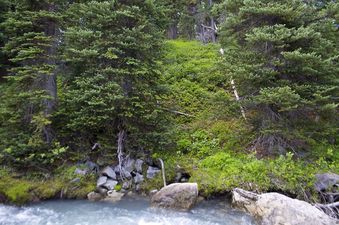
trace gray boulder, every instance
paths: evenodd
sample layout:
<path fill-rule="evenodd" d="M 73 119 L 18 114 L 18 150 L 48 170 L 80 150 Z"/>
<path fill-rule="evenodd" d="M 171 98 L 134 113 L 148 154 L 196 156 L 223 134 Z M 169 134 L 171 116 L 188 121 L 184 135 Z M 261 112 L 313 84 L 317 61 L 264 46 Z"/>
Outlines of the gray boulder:
<path fill-rule="evenodd" d="M 85 175 L 89 172 L 88 171 L 87 169 L 82 169 L 76 168 L 74 172 L 76 175 Z"/>
<path fill-rule="evenodd" d="M 155 167 L 149 166 L 147 170 L 147 178 L 150 179 L 154 178 L 157 174 L 161 172 L 161 170 L 159 168 Z"/>
<path fill-rule="evenodd" d="M 235 188 L 232 193 L 233 194 L 232 201 L 233 206 L 241 209 L 249 213 L 256 218 L 260 220 L 262 225 L 332 225 L 339 224 L 336 220 L 330 217 L 320 210 L 314 206 L 306 202 L 295 199 L 290 198 L 281 194 L 275 193 L 266 193 L 261 195 Z"/>
<path fill-rule="evenodd" d="M 134 178 L 134 182 L 135 184 L 139 184 L 144 181 L 144 179 L 143 175 L 142 175 L 138 173 L 137 172 Z"/>
<path fill-rule="evenodd" d="M 118 183 L 117 181 L 111 179 L 107 179 L 106 183 L 105 183 L 101 186 L 104 187 L 109 190 L 113 190 Z"/>
<path fill-rule="evenodd" d="M 122 171 L 122 176 L 127 179 L 133 178 L 132 177 L 132 176 L 130 172 L 126 170 L 125 169 L 124 167 Z"/>
<path fill-rule="evenodd" d="M 103 199 L 102 195 L 100 193 L 94 192 L 90 192 L 87 196 L 88 200 L 93 201 L 98 201 Z"/>
<path fill-rule="evenodd" d="M 99 172 L 99 166 L 95 163 L 91 161 L 87 160 L 85 163 L 85 164 L 89 169 L 89 171 L 97 173 Z"/>
<path fill-rule="evenodd" d="M 96 190 L 96 192 L 101 194 L 102 196 L 106 196 L 108 191 L 106 188 L 102 187 L 97 187 Z"/>
<path fill-rule="evenodd" d="M 115 172 L 121 176 L 119 177 L 122 177 L 128 179 L 132 178 L 132 176 L 130 172 L 128 171 L 123 167 L 121 168 L 121 172 L 119 166 L 116 166 L 114 169 Z"/>
<path fill-rule="evenodd" d="M 122 189 L 126 189 L 126 190 L 130 188 L 132 185 L 132 181 L 130 180 L 126 180 L 128 181 L 124 181 L 122 185 Z"/>
<path fill-rule="evenodd" d="M 159 191 L 154 194 L 151 199 L 151 206 L 156 207 L 166 208 L 170 208 L 179 210 L 183 210 L 185 211 L 190 209 L 196 204 L 198 197 L 198 187 L 197 183 L 175 183 L 167 186 L 163 188 Z"/>
<path fill-rule="evenodd" d="M 112 180 L 116 180 L 116 175 L 115 171 L 110 167 L 109 166 L 105 167 L 102 171 L 101 174 L 108 177 L 109 178 L 114 179 Z"/>
<path fill-rule="evenodd" d="M 97 183 L 97 187 L 99 187 L 103 185 L 107 182 L 107 177 L 106 176 L 102 176 L 98 178 Z"/>
<path fill-rule="evenodd" d="M 339 184 L 339 175 L 332 173 L 325 173 L 323 174 L 317 174 L 316 177 L 315 188 L 318 192 L 327 191 L 325 190 L 330 190 L 336 185 L 338 188 Z"/>
<path fill-rule="evenodd" d="M 126 171 L 130 173 L 134 170 L 135 166 L 135 160 L 133 159 L 127 158 L 126 161 L 125 161 L 123 166 Z"/>
<path fill-rule="evenodd" d="M 114 203 L 121 200 L 124 195 L 125 194 L 117 192 L 114 190 L 112 191 L 108 191 L 107 193 L 107 197 L 106 197 L 102 200 L 105 201 L 109 202 Z"/>
<path fill-rule="evenodd" d="M 142 168 L 144 161 L 140 159 L 137 159 L 135 163 L 135 168 L 136 172 L 140 173 L 141 175 L 142 171 Z"/>

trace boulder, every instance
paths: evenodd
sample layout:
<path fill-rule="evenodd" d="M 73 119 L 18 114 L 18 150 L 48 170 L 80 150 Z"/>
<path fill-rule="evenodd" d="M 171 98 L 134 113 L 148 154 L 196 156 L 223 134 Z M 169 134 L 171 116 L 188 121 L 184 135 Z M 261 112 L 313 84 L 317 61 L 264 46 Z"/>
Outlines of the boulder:
<path fill-rule="evenodd" d="M 129 189 L 132 185 L 132 181 L 130 180 L 126 180 L 128 181 L 124 181 L 122 185 L 122 189 Z"/>
<path fill-rule="evenodd" d="M 85 164 L 89 169 L 89 171 L 97 173 L 99 172 L 99 166 L 95 163 L 91 161 L 87 160 L 85 163 Z"/>
<path fill-rule="evenodd" d="M 124 168 L 122 170 L 122 176 L 127 179 L 133 178 L 132 177 L 131 173 Z"/>
<path fill-rule="evenodd" d="M 107 179 L 106 183 L 105 183 L 101 186 L 104 187 L 109 190 L 113 190 L 118 183 L 116 180 L 108 179 Z"/>
<path fill-rule="evenodd" d="M 100 193 L 94 192 L 90 192 L 87 196 L 88 200 L 93 201 L 98 201 L 103 199 L 103 197 Z"/>
<path fill-rule="evenodd" d="M 135 160 L 133 159 L 127 158 L 123 165 L 124 169 L 128 172 L 130 173 L 134 170 L 135 166 Z"/>
<path fill-rule="evenodd" d="M 150 179 L 154 178 L 155 177 L 157 173 L 161 172 L 161 170 L 159 168 L 155 167 L 149 166 L 147 170 L 147 178 Z"/>
<path fill-rule="evenodd" d="M 121 200 L 124 195 L 125 194 L 117 192 L 114 190 L 110 191 L 107 192 L 107 197 L 106 197 L 102 200 L 105 201 L 109 202 L 114 203 Z"/>
<path fill-rule="evenodd" d="M 101 194 L 102 196 L 106 196 L 108 191 L 106 188 L 102 187 L 97 187 L 96 190 L 96 192 Z"/>
<path fill-rule="evenodd" d="M 198 187 L 197 183 L 175 183 L 167 186 L 163 188 L 159 191 L 154 194 L 151 199 L 151 206 L 156 207 L 166 208 L 170 208 L 180 210 L 188 210 L 192 208 L 196 203 L 198 198 Z"/>
<path fill-rule="evenodd" d="M 140 159 L 137 159 L 135 163 L 135 168 L 136 172 L 140 173 L 141 175 L 142 171 L 142 168 L 144 161 Z"/>
<path fill-rule="evenodd" d="M 306 202 L 295 199 L 290 198 L 281 194 L 275 193 L 266 193 L 261 195 L 246 191 L 237 188 L 233 190 L 232 204 L 237 207 L 249 213 L 256 218 L 260 220 L 262 225 L 332 225 L 339 224 L 336 220 L 330 217 L 320 210 L 314 206 Z"/>
<path fill-rule="evenodd" d="M 97 187 L 99 187 L 103 185 L 107 182 L 107 177 L 106 176 L 102 176 L 98 178 L 97 183 Z"/>
<path fill-rule="evenodd" d="M 114 179 L 112 180 L 116 180 L 116 174 L 112 168 L 108 166 L 106 167 L 102 170 L 101 174 L 108 177 L 109 178 Z"/>
<path fill-rule="evenodd" d="M 144 179 L 143 175 L 142 175 L 138 173 L 137 172 L 134 178 L 134 183 L 137 184 L 142 183 L 140 182 L 144 181 Z"/>
<path fill-rule="evenodd" d="M 88 171 L 87 169 L 82 169 L 76 168 L 74 172 L 76 175 L 85 175 L 89 172 Z"/>
<path fill-rule="evenodd" d="M 121 172 L 119 166 L 116 166 L 114 169 L 115 173 L 121 175 L 119 176 L 127 179 L 133 178 L 132 177 L 131 173 L 127 171 L 124 167 L 121 168 Z"/>
<path fill-rule="evenodd" d="M 335 185 L 339 186 L 339 175 L 332 173 L 326 173 L 322 174 L 316 174 L 316 176 L 315 189 L 319 192 L 325 191 L 327 190 L 331 190 Z"/>

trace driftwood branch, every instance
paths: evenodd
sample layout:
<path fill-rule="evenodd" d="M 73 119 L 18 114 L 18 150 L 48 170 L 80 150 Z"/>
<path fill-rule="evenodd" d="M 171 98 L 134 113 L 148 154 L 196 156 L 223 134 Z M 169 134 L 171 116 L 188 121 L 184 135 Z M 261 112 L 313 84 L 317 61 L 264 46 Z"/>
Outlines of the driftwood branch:
<path fill-rule="evenodd" d="M 315 206 L 323 208 L 334 208 L 339 207 L 339 202 L 334 202 L 336 203 L 324 204 L 316 204 Z"/>
<path fill-rule="evenodd" d="M 339 211 L 338 206 L 339 208 L 339 202 L 334 202 L 336 203 L 324 204 L 315 204 L 314 206 L 326 213 L 328 215 L 334 218 L 339 218 Z"/>

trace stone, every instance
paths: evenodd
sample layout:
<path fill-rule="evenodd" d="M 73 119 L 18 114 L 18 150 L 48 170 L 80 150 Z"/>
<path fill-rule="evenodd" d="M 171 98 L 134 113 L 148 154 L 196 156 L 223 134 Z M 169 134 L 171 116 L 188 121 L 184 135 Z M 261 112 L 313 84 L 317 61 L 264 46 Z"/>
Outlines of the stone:
<path fill-rule="evenodd" d="M 110 191 L 107 192 L 107 197 L 106 197 L 102 200 L 105 201 L 113 203 L 120 201 L 124 195 L 125 194 L 117 192 L 114 190 Z"/>
<path fill-rule="evenodd" d="M 98 201 L 103 199 L 102 195 L 100 193 L 94 192 L 90 192 L 87 196 L 88 200 L 93 201 Z"/>
<path fill-rule="evenodd" d="M 115 173 L 120 175 L 120 179 L 122 177 L 128 179 L 132 178 L 132 177 L 131 173 L 127 171 L 123 166 L 121 172 L 119 166 L 116 166 L 114 169 Z"/>
<path fill-rule="evenodd" d="M 132 177 L 131 173 L 123 168 L 122 173 L 123 173 L 123 177 L 127 179 L 133 178 Z"/>
<path fill-rule="evenodd" d="M 135 166 L 135 160 L 133 159 L 127 158 L 125 162 L 124 163 L 123 167 L 126 171 L 130 173 L 134 170 Z"/>
<path fill-rule="evenodd" d="M 198 187 L 197 183 L 173 183 L 163 188 L 152 196 L 151 199 L 151 206 L 155 207 L 168 208 L 176 209 L 185 211 L 190 209 L 196 204 L 198 197 Z"/>
<path fill-rule="evenodd" d="M 290 198 L 281 194 L 275 193 L 266 193 L 260 195 L 237 188 L 233 190 L 232 205 L 249 213 L 254 217 L 260 220 L 262 225 L 334 225 L 339 223 L 314 206 L 306 202 Z"/>
<path fill-rule="evenodd" d="M 132 185 L 132 181 L 130 180 L 126 181 L 124 181 L 122 185 L 122 189 L 129 189 Z"/>
<path fill-rule="evenodd" d="M 152 198 L 158 191 L 157 189 L 154 189 L 149 192 L 149 196 Z"/>
<path fill-rule="evenodd" d="M 76 175 L 85 175 L 89 172 L 88 171 L 87 169 L 82 169 L 76 168 L 74 172 Z"/>
<path fill-rule="evenodd" d="M 91 161 L 87 160 L 85 163 L 85 164 L 89 169 L 89 171 L 97 173 L 99 172 L 99 166 L 95 163 Z"/>
<path fill-rule="evenodd" d="M 147 176 L 145 176 L 149 179 L 151 179 L 155 177 L 157 173 L 160 173 L 161 171 L 159 168 L 155 167 L 149 166 L 147 170 Z"/>
<path fill-rule="evenodd" d="M 79 183 L 81 181 L 80 178 L 75 178 L 71 180 L 70 183 Z"/>
<path fill-rule="evenodd" d="M 327 190 L 331 190 L 335 185 L 339 186 L 339 175 L 332 173 L 326 173 L 322 174 L 316 174 L 316 177 L 315 188 L 318 192 L 322 192 Z"/>
<path fill-rule="evenodd" d="M 140 192 L 141 191 L 141 187 L 140 184 L 136 184 L 135 186 L 135 190 L 136 192 Z"/>
<path fill-rule="evenodd" d="M 99 187 L 103 185 L 107 182 L 107 177 L 106 176 L 102 176 L 98 178 L 97 183 L 97 187 Z"/>
<path fill-rule="evenodd" d="M 102 185 L 100 186 L 107 188 L 109 190 L 113 190 L 118 183 L 118 181 L 110 179 L 107 179 L 106 183 L 105 183 Z"/>
<path fill-rule="evenodd" d="M 101 174 L 108 177 L 109 178 L 114 179 L 112 180 L 116 180 L 116 175 L 115 171 L 110 167 L 109 166 L 105 167 L 102 171 Z"/>
<path fill-rule="evenodd" d="M 143 175 L 142 175 L 138 173 L 137 172 L 134 178 L 134 182 L 135 184 L 139 184 L 144 181 L 144 179 Z"/>
<path fill-rule="evenodd" d="M 144 161 L 140 159 L 137 159 L 135 163 L 135 168 L 136 172 L 140 173 L 141 175 L 142 173 L 142 167 L 144 163 Z"/>
<path fill-rule="evenodd" d="M 96 192 L 101 194 L 102 196 L 106 196 L 108 191 L 106 188 L 102 187 L 97 187 L 96 190 Z"/>

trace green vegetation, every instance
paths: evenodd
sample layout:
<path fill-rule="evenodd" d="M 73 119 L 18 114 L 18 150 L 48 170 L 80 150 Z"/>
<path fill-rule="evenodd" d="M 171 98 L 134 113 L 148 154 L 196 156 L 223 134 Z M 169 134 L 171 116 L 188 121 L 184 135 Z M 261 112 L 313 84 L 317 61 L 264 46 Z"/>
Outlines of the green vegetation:
<path fill-rule="evenodd" d="M 11 170 L 7 169 L 1 169 L 0 172 L 1 177 L 0 182 L 0 195 L 4 196 L 7 203 L 24 204 L 28 202 L 35 201 L 46 200 L 60 197 L 74 199 L 82 199 L 86 198 L 87 194 L 96 189 L 96 178 L 94 174 L 82 175 L 75 175 L 74 172 L 75 166 L 67 167 L 59 168 L 52 177 L 46 178 L 42 178 L 37 174 L 18 174 Z"/>
<path fill-rule="evenodd" d="M 38 199 L 48 199 L 62 195 L 69 198 L 82 198 L 95 188 L 96 175 L 74 175 L 75 164 L 90 160 L 102 166 L 121 162 L 124 157 L 161 158 L 165 161 L 168 182 L 175 182 L 176 172 L 183 171 L 190 175 L 190 181 L 199 182 L 200 192 L 206 196 L 229 192 L 234 186 L 260 192 L 279 191 L 311 201 L 316 198 L 313 188 L 316 173 L 329 172 L 339 173 L 338 124 L 338 51 L 337 40 L 339 3 L 334 1 L 204 0 L 199 1 L 189 0 L 100 0 L 54 1 L 0 0 L 0 165 L 0 197 L 20 204 Z M 162 186 L 161 175 L 142 183 L 141 189 L 145 192 Z"/>

